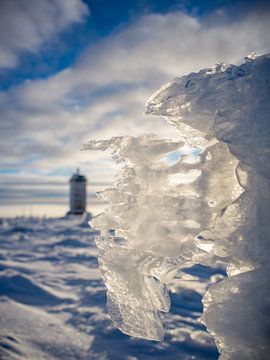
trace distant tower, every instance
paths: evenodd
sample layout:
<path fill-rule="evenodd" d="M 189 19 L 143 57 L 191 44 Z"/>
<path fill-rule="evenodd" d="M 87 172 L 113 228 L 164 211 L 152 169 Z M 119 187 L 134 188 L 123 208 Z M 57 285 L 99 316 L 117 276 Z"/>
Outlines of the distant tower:
<path fill-rule="evenodd" d="M 70 214 L 82 214 L 85 212 L 86 208 L 86 183 L 87 181 L 85 177 L 79 173 L 79 169 L 77 167 L 76 173 L 72 175 L 71 179 L 70 180 Z"/>

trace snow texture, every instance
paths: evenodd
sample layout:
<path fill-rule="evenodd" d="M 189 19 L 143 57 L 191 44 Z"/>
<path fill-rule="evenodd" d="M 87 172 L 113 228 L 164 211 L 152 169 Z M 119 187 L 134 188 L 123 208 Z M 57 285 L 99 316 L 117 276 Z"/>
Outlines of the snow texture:
<path fill-rule="evenodd" d="M 146 134 L 136 138 L 130 136 L 118 137 L 102 141 L 89 141 L 83 149 L 110 150 L 117 161 L 125 163 L 119 175 L 116 186 L 101 193 L 101 198 L 109 203 L 108 208 L 94 220 L 94 227 L 101 229 L 101 235 L 96 241 L 99 248 L 100 269 L 107 288 L 107 305 L 112 319 L 122 331 L 130 335 L 159 341 L 164 337 L 160 313 L 169 311 L 170 301 L 166 288 L 175 276 L 185 279 L 183 269 L 196 264 L 211 265 L 221 262 L 226 264 L 228 278 L 210 287 L 204 297 L 204 312 L 202 320 L 215 339 L 222 360 L 268 359 L 270 351 L 269 235 L 270 193 L 269 188 L 270 166 L 270 129 L 269 125 L 270 103 L 270 55 L 257 57 L 252 54 L 239 66 L 218 63 L 211 69 L 206 69 L 175 79 L 156 92 L 148 101 L 146 113 L 164 116 L 179 132 L 179 142 L 158 138 L 152 134 Z"/>
<path fill-rule="evenodd" d="M 191 280 L 182 282 L 177 279 L 170 286 L 172 302 L 171 310 L 163 320 L 165 325 L 165 337 L 163 342 L 155 342 L 132 338 L 123 334 L 114 327 L 106 311 L 106 290 L 98 270 L 97 251 L 94 239 L 98 234 L 88 227 L 89 217 L 85 216 L 69 216 L 57 219 L 24 218 L 0 219 L 0 360 L 7 360 L 87 360 L 150 360 L 157 358 L 168 360 L 179 357 L 184 360 L 204 360 L 217 359 L 217 351 L 213 340 L 199 320 L 202 310 L 201 297 L 210 283 L 214 283 L 224 277 L 224 270 L 196 265 L 191 269 L 185 269 L 185 276 Z"/>

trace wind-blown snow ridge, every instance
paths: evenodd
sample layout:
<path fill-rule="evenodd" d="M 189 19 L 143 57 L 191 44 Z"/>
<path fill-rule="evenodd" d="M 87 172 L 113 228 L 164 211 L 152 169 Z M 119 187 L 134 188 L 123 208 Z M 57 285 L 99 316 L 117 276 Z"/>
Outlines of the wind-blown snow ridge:
<path fill-rule="evenodd" d="M 216 341 L 222 359 L 266 359 L 270 351 L 269 344 L 270 322 L 264 312 L 270 313 L 269 274 L 269 232 L 270 194 L 269 187 L 270 165 L 269 159 L 270 151 L 269 123 L 270 105 L 270 56 L 266 55 L 259 57 L 250 57 L 240 66 L 217 64 L 213 69 L 205 69 L 174 80 L 157 91 L 148 101 L 146 113 L 165 116 L 179 131 L 179 142 L 174 142 L 148 134 L 135 138 L 130 136 L 113 138 L 106 141 L 92 141 L 85 145 L 84 149 L 111 150 L 115 159 L 126 163 L 119 175 L 117 187 L 105 190 L 100 196 L 110 203 L 105 212 L 95 219 L 94 226 L 101 229 L 101 235 L 97 242 L 100 252 L 100 266 L 108 291 L 108 306 L 112 319 L 123 332 L 135 336 L 158 340 L 163 336 L 160 311 L 168 311 L 170 304 L 165 284 L 179 269 L 198 263 L 209 265 L 221 260 L 226 263 L 229 278 L 209 288 L 204 298 L 204 311 L 203 320 Z"/>

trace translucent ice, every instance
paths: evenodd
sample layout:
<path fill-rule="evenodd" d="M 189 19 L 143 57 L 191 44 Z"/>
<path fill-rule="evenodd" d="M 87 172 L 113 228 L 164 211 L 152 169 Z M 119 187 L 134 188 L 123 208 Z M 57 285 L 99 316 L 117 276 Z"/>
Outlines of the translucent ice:
<path fill-rule="evenodd" d="M 130 136 L 118 137 L 103 141 L 91 141 L 85 145 L 85 149 L 110 150 L 116 160 L 124 163 L 115 188 L 106 189 L 100 196 L 110 204 L 106 211 L 94 220 L 94 226 L 102 231 L 97 243 L 100 251 L 100 266 L 108 291 L 108 308 L 113 320 L 121 330 L 130 335 L 157 340 L 162 339 L 163 333 L 159 312 L 169 310 L 170 303 L 165 284 L 182 268 L 198 263 L 210 265 L 220 260 L 226 263 L 229 278 L 209 288 L 204 298 L 204 311 L 203 320 L 216 341 L 222 359 L 266 359 L 270 351 L 270 314 L 269 269 L 270 229 L 269 225 L 270 203 L 269 179 L 270 175 L 270 118 L 270 56 L 248 57 L 245 63 L 239 66 L 221 64 L 174 80 L 157 91 L 148 101 L 146 113 L 165 116 L 179 131 L 179 141 L 175 142 L 148 134 L 135 138 Z"/>

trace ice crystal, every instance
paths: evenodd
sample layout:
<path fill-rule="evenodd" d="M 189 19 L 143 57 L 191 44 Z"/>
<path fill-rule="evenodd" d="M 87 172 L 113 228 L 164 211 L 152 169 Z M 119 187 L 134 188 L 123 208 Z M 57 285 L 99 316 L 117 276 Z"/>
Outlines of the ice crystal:
<path fill-rule="evenodd" d="M 253 56 L 241 66 L 219 64 L 213 69 L 205 69 L 174 80 L 161 88 L 148 100 L 146 113 L 162 115 L 179 131 L 179 142 L 158 138 L 152 134 L 145 134 L 135 138 L 130 136 L 118 137 L 103 141 L 91 141 L 85 145 L 85 149 L 110 150 L 116 160 L 124 163 L 116 187 L 105 190 L 100 196 L 111 205 L 94 220 L 94 226 L 102 231 L 97 243 L 100 250 L 100 268 L 108 290 L 108 308 L 113 320 L 122 331 L 130 335 L 156 340 L 162 339 L 163 333 L 160 312 L 169 310 L 170 302 L 165 286 L 179 269 L 198 263 L 210 265 L 220 260 L 227 264 L 228 279 L 210 287 L 205 296 L 203 320 L 210 332 L 215 338 L 222 359 L 266 359 L 270 352 L 269 344 L 270 322 L 268 317 L 262 314 L 270 313 L 269 270 L 270 229 L 269 225 L 270 203 L 269 179 L 270 175 L 270 76 L 270 59 L 268 55 L 258 57 Z"/>

